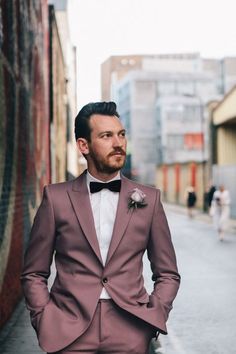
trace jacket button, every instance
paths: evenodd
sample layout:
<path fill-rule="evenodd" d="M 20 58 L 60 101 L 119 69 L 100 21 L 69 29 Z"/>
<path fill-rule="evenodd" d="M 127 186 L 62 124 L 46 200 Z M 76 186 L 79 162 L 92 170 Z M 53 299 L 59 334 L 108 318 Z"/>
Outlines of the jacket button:
<path fill-rule="evenodd" d="M 103 278 L 102 282 L 105 283 L 109 282 L 107 281 L 109 280 L 105 277 L 106 278 Z"/>

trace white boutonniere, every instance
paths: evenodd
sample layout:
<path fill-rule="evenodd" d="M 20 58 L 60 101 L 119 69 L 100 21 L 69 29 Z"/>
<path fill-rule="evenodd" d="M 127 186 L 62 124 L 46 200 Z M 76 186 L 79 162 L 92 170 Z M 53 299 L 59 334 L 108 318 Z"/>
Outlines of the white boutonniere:
<path fill-rule="evenodd" d="M 140 190 L 137 188 L 135 188 L 132 192 L 130 198 L 129 197 L 128 207 L 129 209 L 134 208 L 136 208 L 135 209 L 144 207 L 148 204 L 145 201 L 145 199 L 146 195 Z"/>

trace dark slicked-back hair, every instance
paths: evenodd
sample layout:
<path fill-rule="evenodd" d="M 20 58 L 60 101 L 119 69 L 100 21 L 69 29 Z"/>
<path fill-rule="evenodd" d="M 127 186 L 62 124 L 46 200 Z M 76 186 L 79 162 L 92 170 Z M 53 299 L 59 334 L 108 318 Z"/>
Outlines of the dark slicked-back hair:
<path fill-rule="evenodd" d="M 89 121 L 92 115 L 96 114 L 112 116 L 117 116 L 119 119 L 119 115 L 116 109 L 117 109 L 115 102 L 96 102 L 94 103 L 90 103 L 84 106 L 79 112 L 75 119 L 75 129 L 74 129 L 76 141 L 79 138 L 84 138 L 88 141 L 90 142 L 91 129 L 90 126 Z"/>

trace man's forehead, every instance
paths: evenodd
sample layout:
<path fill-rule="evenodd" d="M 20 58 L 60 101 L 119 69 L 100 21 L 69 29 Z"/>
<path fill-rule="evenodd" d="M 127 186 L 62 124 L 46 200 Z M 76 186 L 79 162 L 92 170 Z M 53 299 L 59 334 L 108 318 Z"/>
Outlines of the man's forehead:
<path fill-rule="evenodd" d="M 91 129 L 108 130 L 120 129 L 124 129 L 122 124 L 120 120 L 117 116 L 113 116 L 105 115 L 95 114 L 91 116 L 90 121 L 90 125 Z"/>

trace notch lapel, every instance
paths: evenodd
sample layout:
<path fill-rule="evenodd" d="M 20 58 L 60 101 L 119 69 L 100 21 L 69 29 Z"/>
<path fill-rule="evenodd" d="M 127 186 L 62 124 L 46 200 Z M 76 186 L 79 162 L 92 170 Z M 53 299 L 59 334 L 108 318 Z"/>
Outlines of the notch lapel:
<path fill-rule="evenodd" d="M 101 263 L 102 265 L 103 263 L 97 237 L 94 222 L 92 210 L 89 195 L 87 188 L 86 177 L 86 171 L 78 177 L 73 183 L 72 190 L 68 190 L 68 193 L 76 215 L 78 219 L 85 236 L 96 255 Z"/>
<path fill-rule="evenodd" d="M 122 176 L 122 181 L 120 194 L 118 203 L 116 216 L 113 231 L 112 237 L 107 257 L 106 264 L 107 265 L 119 244 L 125 232 L 133 212 L 133 207 L 132 209 L 128 209 L 128 202 L 130 194 L 133 188 L 132 189 L 132 184 L 129 183 L 129 180 Z"/>

